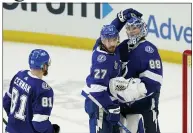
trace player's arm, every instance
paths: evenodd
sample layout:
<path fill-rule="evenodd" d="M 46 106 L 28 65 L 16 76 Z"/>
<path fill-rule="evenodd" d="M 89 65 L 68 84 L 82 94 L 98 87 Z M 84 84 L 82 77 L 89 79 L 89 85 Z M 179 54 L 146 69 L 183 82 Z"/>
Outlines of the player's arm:
<path fill-rule="evenodd" d="M 127 39 L 123 41 L 118 45 L 118 47 L 117 48 L 119 52 L 120 58 L 121 64 L 122 62 L 122 66 L 121 69 L 122 67 L 121 71 L 122 69 L 121 74 L 124 78 L 125 77 L 128 71 L 127 62 L 128 64 L 128 43 L 127 45 L 128 39 Z"/>
<path fill-rule="evenodd" d="M 128 19 L 129 19 L 133 16 L 141 17 L 144 15 L 139 12 L 131 8 L 127 9 L 123 10 L 125 11 L 121 11 L 118 13 L 117 14 L 116 18 L 110 23 L 115 26 L 118 31 L 120 32 L 123 27 Z M 96 49 L 97 46 L 99 46 L 101 38 L 99 37 L 96 42 L 93 48 L 93 50 Z"/>
<path fill-rule="evenodd" d="M 33 116 L 32 123 L 34 128 L 37 132 L 50 133 L 58 133 L 56 132 L 55 132 L 54 127 L 49 120 L 50 115 L 52 110 L 53 104 L 53 90 L 50 88 L 45 89 L 41 88 L 42 89 L 40 94 L 39 94 L 37 98 L 33 104 Z"/>
<path fill-rule="evenodd" d="M 11 81 L 10 84 L 8 91 L 6 92 L 3 98 L 3 107 L 7 114 L 7 116 L 10 112 L 11 101 L 12 87 L 13 83 L 15 79 L 15 76 L 14 76 Z"/>
<path fill-rule="evenodd" d="M 163 74 L 162 61 L 158 52 L 157 48 L 154 48 L 150 46 L 146 46 L 146 49 L 143 53 L 141 57 L 141 69 L 144 71 L 139 74 L 139 77 L 144 84 L 145 84 L 147 91 L 147 95 L 151 94 L 155 92 L 160 92 L 160 90 L 162 83 Z"/>
<path fill-rule="evenodd" d="M 139 12 L 131 8 L 127 9 L 123 10 L 125 11 L 120 11 L 117 15 L 117 17 L 110 23 L 115 26 L 118 31 L 120 32 L 124 25 L 125 25 L 126 21 L 130 19 L 130 18 L 134 16 L 141 17 L 142 17 L 142 14 Z"/>

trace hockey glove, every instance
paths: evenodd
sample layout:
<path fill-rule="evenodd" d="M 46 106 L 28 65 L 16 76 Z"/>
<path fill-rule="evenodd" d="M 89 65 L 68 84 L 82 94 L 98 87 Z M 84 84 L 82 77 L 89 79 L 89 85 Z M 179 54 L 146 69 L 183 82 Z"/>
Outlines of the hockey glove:
<path fill-rule="evenodd" d="M 56 124 L 52 124 L 54 129 L 54 133 L 59 133 L 60 131 L 60 126 Z"/>
<path fill-rule="evenodd" d="M 131 8 L 125 10 L 124 11 L 120 11 L 117 15 L 118 19 L 122 22 L 126 22 L 128 20 L 133 17 L 140 17 L 140 18 L 144 15 L 142 14 L 136 10 L 135 10 Z"/>
<path fill-rule="evenodd" d="M 116 125 L 120 119 L 120 108 L 118 104 L 113 104 L 115 105 L 112 105 L 108 107 L 107 108 L 108 112 L 109 112 L 106 117 L 106 120 L 109 121 L 112 125 Z"/>
<path fill-rule="evenodd" d="M 137 100 L 138 100 L 145 97 L 147 92 L 147 90 L 144 83 L 140 81 L 142 80 L 138 78 L 132 78 L 126 79 L 122 77 L 115 77 L 117 78 L 112 78 L 109 83 L 109 85 L 110 93 L 121 102 L 123 103 L 127 102 L 131 102 Z"/>

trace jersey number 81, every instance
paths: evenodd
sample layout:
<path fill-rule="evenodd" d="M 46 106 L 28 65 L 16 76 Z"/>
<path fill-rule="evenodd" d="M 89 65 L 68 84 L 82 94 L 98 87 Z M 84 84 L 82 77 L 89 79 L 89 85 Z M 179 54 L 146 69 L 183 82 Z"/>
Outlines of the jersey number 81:
<path fill-rule="evenodd" d="M 25 121 L 25 119 L 26 115 L 24 115 L 25 113 L 26 106 L 27 100 L 27 96 L 23 94 L 20 96 L 19 95 L 19 91 L 14 87 L 13 86 L 11 100 L 10 114 L 13 114 L 14 112 L 14 117 L 21 120 Z M 18 111 L 15 112 L 15 109 L 18 103 L 18 102 L 20 103 L 19 107 Z M 19 101 L 20 100 L 20 102 Z"/>

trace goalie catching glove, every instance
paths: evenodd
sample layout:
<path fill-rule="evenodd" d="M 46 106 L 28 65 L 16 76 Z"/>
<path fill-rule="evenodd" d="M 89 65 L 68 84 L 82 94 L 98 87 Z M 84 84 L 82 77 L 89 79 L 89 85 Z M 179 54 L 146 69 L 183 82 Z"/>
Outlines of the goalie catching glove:
<path fill-rule="evenodd" d="M 121 102 L 123 103 L 130 102 L 137 100 L 138 100 L 145 97 L 147 92 L 145 85 L 139 78 L 132 78 L 126 79 L 122 77 L 115 77 L 117 78 L 112 78 L 109 83 L 109 87 L 111 94 Z"/>

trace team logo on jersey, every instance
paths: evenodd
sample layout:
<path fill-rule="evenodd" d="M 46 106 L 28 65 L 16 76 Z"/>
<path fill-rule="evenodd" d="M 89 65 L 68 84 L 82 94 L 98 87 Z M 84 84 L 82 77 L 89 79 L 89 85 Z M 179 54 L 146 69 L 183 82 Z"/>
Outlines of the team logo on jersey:
<path fill-rule="evenodd" d="M 45 82 L 42 83 L 42 88 L 45 89 L 50 89 L 50 86 Z"/>
<path fill-rule="evenodd" d="M 106 60 L 106 56 L 102 54 L 98 56 L 97 59 L 98 62 L 104 62 Z"/>
<path fill-rule="evenodd" d="M 154 51 L 154 49 L 150 46 L 146 46 L 145 49 L 145 51 L 149 53 L 153 53 Z"/>

